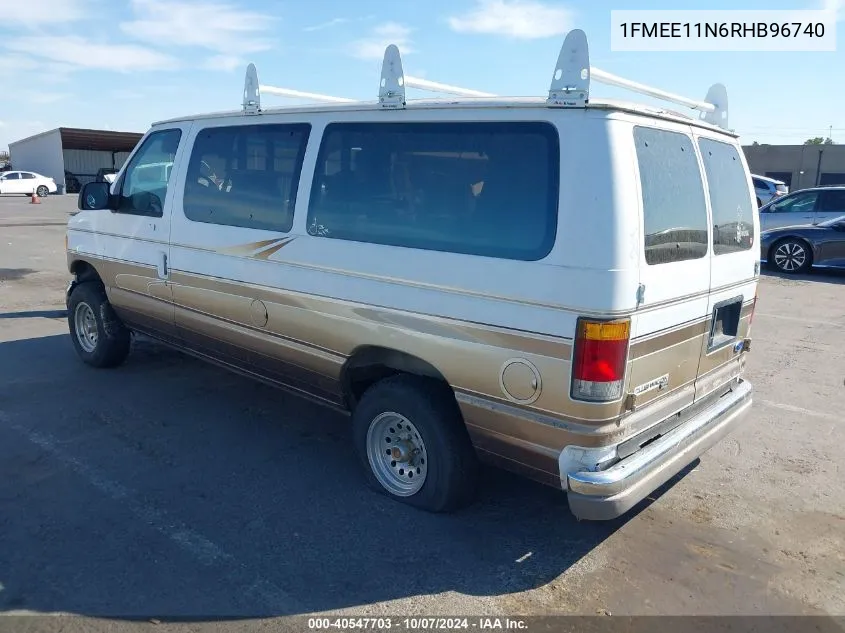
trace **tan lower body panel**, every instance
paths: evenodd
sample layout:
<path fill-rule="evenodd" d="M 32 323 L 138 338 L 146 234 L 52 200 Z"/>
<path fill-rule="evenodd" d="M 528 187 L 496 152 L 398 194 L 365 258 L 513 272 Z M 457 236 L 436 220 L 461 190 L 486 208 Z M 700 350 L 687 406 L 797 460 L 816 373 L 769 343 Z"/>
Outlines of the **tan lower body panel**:
<path fill-rule="evenodd" d="M 670 377 L 668 388 L 645 395 L 641 402 L 652 406 L 634 413 L 623 410 L 624 402 L 598 406 L 569 399 L 571 340 L 355 303 L 279 289 L 242 283 L 172 270 L 169 283 L 161 283 L 154 268 L 125 263 L 85 258 L 99 271 L 115 309 L 131 326 L 204 356 L 339 407 L 344 403 L 342 371 L 347 360 L 364 347 L 380 347 L 398 351 L 423 360 L 438 370 L 455 390 L 458 403 L 480 457 L 552 485 L 559 485 L 558 456 L 565 445 L 598 446 L 619 442 L 692 402 L 697 374 L 709 371 L 717 378 L 719 367 L 733 362 L 732 350 L 723 350 L 703 359 L 701 353 L 709 322 L 705 319 L 631 342 L 628 371 L 630 387 L 668 373 Z M 747 310 L 743 311 L 743 331 L 747 326 Z"/>

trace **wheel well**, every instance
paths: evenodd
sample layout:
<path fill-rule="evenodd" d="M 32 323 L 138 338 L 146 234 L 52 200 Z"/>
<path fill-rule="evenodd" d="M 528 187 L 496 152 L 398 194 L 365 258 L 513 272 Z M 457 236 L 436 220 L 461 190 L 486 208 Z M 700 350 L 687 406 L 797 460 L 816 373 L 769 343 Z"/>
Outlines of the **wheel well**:
<path fill-rule="evenodd" d="M 345 397 L 350 410 L 354 409 L 364 392 L 375 383 L 391 376 L 404 373 L 432 379 L 448 386 L 448 381 L 435 367 L 426 361 L 405 352 L 377 346 L 365 346 L 356 350 L 346 362 L 341 371 L 341 380 Z"/>
<path fill-rule="evenodd" d="M 81 283 L 83 282 L 94 281 L 102 284 L 102 280 L 94 267 L 84 260 L 75 260 L 70 267 L 70 272 L 75 275 L 77 282 Z"/>

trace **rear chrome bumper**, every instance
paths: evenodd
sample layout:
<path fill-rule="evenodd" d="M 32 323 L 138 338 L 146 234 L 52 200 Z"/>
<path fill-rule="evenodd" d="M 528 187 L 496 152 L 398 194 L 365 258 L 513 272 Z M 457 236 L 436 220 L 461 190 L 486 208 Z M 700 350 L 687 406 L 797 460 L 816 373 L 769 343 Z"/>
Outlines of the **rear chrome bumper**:
<path fill-rule="evenodd" d="M 577 518 L 587 520 L 609 520 L 622 515 L 682 470 L 733 430 L 742 422 L 752 403 L 753 397 L 753 386 L 745 380 L 739 380 L 732 390 L 682 424 L 605 470 L 568 472 L 565 476 L 568 499 L 571 511 Z"/>

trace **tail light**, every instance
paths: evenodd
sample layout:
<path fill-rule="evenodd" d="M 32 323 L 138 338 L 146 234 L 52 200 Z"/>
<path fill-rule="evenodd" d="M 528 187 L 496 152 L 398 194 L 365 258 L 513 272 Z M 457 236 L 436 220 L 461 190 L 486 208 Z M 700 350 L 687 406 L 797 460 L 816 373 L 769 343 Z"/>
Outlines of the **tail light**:
<path fill-rule="evenodd" d="M 598 321 L 579 319 L 577 329 L 572 367 L 571 397 L 574 399 L 595 402 L 611 402 L 622 399 L 630 334 L 630 320 Z"/>

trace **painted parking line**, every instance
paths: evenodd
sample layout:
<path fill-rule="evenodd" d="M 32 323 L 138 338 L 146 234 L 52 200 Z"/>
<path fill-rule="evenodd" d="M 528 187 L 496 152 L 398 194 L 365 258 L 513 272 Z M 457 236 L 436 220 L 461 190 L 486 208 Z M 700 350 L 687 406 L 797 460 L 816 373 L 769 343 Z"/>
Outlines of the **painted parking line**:
<path fill-rule="evenodd" d="M 839 422 L 842 420 L 842 416 L 838 416 L 831 414 L 784 403 L 780 403 L 767 400 L 757 400 L 758 403 L 768 407 L 816 418 L 828 421 Z"/>
<path fill-rule="evenodd" d="M 115 502 L 124 506 L 142 522 L 162 534 L 199 563 L 209 567 L 222 567 L 222 573 L 239 594 L 249 596 L 260 603 L 263 609 L 274 615 L 298 614 L 306 612 L 302 605 L 289 594 L 269 581 L 250 571 L 220 546 L 172 516 L 148 503 L 141 502 L 132 490 L 118 482 L 112 480 L 87 463 L 59 447 L 60 441 L 41 430 L 33 430 L 17 423 L 6 413 L 0 410 L 0 424 L 4 427 L 17 432 L 85 479 L 88 483 Z"/>

